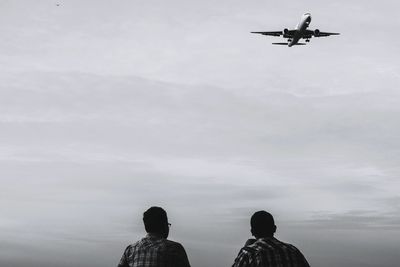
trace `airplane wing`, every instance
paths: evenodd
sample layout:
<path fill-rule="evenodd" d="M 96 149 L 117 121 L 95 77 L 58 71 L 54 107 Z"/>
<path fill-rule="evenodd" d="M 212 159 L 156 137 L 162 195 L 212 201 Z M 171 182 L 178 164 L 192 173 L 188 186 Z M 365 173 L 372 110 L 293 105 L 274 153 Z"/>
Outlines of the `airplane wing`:
<path fill-rule="evenodd" d="M 250 32 L 252 33 L 265 35 L 274 36 L 279 36 L 283 35 L 284 38 L 292 38 L 295 32 L 295 30 L 289 30 L 285 29 L 284 31 L 276 31 L 260 32 Z"/>
<path fill-rule="evenodd" d="M 250 32 L 252 33 L 265 35 L 274 36 L 280 36 L 284 33 L 281 31 L 271 31 L 267 32 Z"/>
<path fill-rule="evenodd" d="M 302 38 L 308 37 L 309 39 L 311 36 L 318 37 L 325 37 L 333 35 L 340 35 L 340 33 L 324 32 L 317 30 L 306 30 L 304 34 L 305 37 Z"/>

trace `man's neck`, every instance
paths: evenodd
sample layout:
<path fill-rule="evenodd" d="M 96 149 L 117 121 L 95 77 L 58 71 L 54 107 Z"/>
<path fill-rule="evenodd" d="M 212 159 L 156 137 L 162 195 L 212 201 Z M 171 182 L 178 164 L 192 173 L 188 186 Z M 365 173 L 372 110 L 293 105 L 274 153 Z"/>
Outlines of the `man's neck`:
<path fill-rule="evenodd" d="M 255 238 L 258 239 L 264 238 L 269 239 L 275 237 L 272 235 L 267 235 L 265 236 L 259 236 Z"/>
<path fill-rule="evenodd" d="M 158 233 L 147 233 L 147 237 L 154 239 L 162 239 L 164 238 L 162 234 Z"/>

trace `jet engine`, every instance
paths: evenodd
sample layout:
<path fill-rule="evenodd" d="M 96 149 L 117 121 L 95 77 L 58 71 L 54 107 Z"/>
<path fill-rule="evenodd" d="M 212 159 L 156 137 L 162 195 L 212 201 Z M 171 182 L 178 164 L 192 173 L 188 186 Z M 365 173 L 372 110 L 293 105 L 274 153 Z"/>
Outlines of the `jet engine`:
<path fill-rule="evenodd" d="M 287 38 L 288 37 L 288 33 L 289 31 L 286 27 L 282 32 L 284 38 Z"/>
<path fill-rule="evenodd" d="M 320 30 L 319 29 L 315 29 L 314 32 L 314 36 L 319 36 L 320 32 Z"/>

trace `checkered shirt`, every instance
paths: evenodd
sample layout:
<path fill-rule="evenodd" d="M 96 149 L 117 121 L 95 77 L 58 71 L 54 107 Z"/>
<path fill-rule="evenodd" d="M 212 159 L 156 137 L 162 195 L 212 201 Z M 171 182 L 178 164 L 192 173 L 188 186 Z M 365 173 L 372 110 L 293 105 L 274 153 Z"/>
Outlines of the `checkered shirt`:
<path fill-rule="evenodd" d="M 185 251 L 182 245 L 176 242 L 150 235 L 147 235 L 146 237 L 135 243 L 128 246 L 123 254 L 118 267 L 190 267 L 190 265 Z"/>
<path fill-rule="evenodd" d="M 284 243 L 272 237 L 273 238 L 262 238 L 258 239 L 253 243 L 242 248 L 239 253 L 232 267 L 310 267 L 307 261 L 301 252 L 294 246 L 290 244 Z"/>

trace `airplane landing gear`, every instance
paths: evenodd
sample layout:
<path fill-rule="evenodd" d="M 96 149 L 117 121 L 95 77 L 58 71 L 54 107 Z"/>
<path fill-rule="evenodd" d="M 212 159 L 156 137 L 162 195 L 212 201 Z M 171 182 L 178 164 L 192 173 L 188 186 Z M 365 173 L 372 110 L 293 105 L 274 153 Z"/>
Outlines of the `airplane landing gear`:
<path fill-rule="evenodd" d="M 308 39 L 306 39 L 305 42 L 310 42 L 310 40 Z"/>

